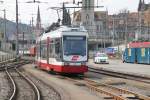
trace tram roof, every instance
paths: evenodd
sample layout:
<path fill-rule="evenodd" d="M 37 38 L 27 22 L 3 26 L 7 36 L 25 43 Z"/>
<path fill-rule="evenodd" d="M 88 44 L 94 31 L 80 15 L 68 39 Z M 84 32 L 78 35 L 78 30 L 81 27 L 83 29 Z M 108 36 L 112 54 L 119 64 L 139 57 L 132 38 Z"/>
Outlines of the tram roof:
<path fill-rule="evenodd" d="M 53 31 L 51 31 L 47 33 L 44 32 L 41 36 L 37 38 L 37 40 L 41 41 L 39 40 L 44 40 L 48 38 L 46 37 L 54 38 L 58 38 L 63 36 L 64 35 L 77 36 L 75 35 L 80 36 L 84 36 L 82 35 L 87 36 L 88 36 L 88 34 L 86 30 L 85 31 L 84 27 L 72 27 L 64 26 L 60 26 L 59 28 Z"/>

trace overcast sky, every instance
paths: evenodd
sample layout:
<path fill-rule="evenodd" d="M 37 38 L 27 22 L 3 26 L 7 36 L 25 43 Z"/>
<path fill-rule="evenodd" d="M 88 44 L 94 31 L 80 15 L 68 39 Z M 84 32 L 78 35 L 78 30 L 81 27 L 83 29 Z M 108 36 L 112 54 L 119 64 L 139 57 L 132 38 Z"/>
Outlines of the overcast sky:
<path fill-rule="evenodd" d="M 31 0 L 18 0 L 19 4 L 19 21 L 23 23 L 29 24 L 30 21 L 33 15 L 34 19 L 34 24 L 36 19 L 37 9 L 38 5 L 40 5 L 41 17 L 42 22 L 43 26 L 46 26 L 52 23 L 52 22 L 57 20 L 57 16 L 56 11 L 48 9 L 50 7 L 57 6 L 61 6 L 61 3 L 64 1 L 69 1 L 71 2 L 73 0 L 39 0 L 42 2 L 49 2 L 47 3 L 39 3 L 41 4 L 33 3 L 24 3 Z M 137 7 L 138 7 L 139 0 L 98 0 L 99 1 L 99 5 L 105 6 L 103 7 L 105 8 L 100 8 L 97 10 L 103 10 L 108 9 L 108 12 L 111 14 L 116 13 L 120 12 L 118 11 L 125 8 L 129 10 L 131 11 L 129 12 L 133 12 L 137 11 Z M 16 20 L 15 17 L 15 1 L 17 0 L 2 0 L 5 2 L 2 4 L 0 4 L 0 8 L 1 10 L 5 8 L 7 13 L 7 19 L 14 21 Z M 4 12 L 0 11 L 0 17 L 3 17 L 3 13 Z M 145 0 L 146 3 L 149 3 L 150 0 Z M 82 1 L 80 0 L 75 0 L 78 1 Z M 95 1 L 95 3 L 98 1 L 96 0 Z"/>

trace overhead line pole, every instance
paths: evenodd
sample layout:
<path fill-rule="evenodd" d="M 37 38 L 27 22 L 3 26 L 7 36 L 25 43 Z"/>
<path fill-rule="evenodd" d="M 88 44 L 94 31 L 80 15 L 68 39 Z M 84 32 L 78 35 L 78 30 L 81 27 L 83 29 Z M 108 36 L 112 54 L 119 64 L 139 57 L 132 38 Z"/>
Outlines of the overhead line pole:
<path fill-rule="evenodd" d="M 19 50 L 18 37 L 18 0 L 16 0 L 16 54 L 17 58 L 19 54 Z"/>
<path fill-rule="evenodd" d="M 5 9 L 1 11 L 5 12 L 4 13 L 4 21 L 3 19 L 4 27 L 4 33 L 3 36 L 4 34 L 3 38 L 4 46 L 4 50 L 6 50 L 6 37 L 7 39 L 6 34 L 6 10 Z"/>
<path fill-rule="evenodd" d="M 4 8 L 3 12 L 4 10 L 4 40 L 6 43 L 6 37 L 7 39 L 6 34 L 6 10 Z"/>

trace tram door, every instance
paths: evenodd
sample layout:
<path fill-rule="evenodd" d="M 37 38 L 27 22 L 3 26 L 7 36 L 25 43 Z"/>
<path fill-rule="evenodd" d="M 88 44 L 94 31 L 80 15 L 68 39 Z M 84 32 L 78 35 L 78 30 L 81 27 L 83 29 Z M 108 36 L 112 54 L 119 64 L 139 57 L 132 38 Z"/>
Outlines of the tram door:
<path fill-rule="evenodd" d="M 138 61 L 138 48 L 135 48 L 135 63 L 139 62 Z"/>
<path fill-rule="evenodd" d="M 49 47 L 50 43 L 50 39 L 51 38 L 47 37 L 47 64 L 49 64 L 49 49 L 50 45 Z"/>
<path fill-rule="evenodd" d="M 148 48 L 148 54 L 149 58 L 148 56 L 149 62 L 148 64 L 150 64 L 150 48 Z"/>

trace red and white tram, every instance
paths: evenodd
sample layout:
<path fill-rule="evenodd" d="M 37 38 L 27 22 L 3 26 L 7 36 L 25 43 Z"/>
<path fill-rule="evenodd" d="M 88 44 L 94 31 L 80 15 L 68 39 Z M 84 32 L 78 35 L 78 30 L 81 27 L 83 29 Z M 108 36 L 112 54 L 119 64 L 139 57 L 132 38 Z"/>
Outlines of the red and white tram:
<path fill-rule="evenodd" d="M 86 63 L 88 60 L 88 44 L 87 46 L 88 35 L 86 30 L 83 29 L 85 28 L 79 27 L 73 27 L 61 26 L 56 30 L 46 33 L 44 33 L 37 39 L 36 44 L 37 42 L 36 59 L 36 65 L 40 68 L 45 70 L 58 72 L 63 73 L 82 74 L 88 71 L 88 67 L 87 67 Z"/>

